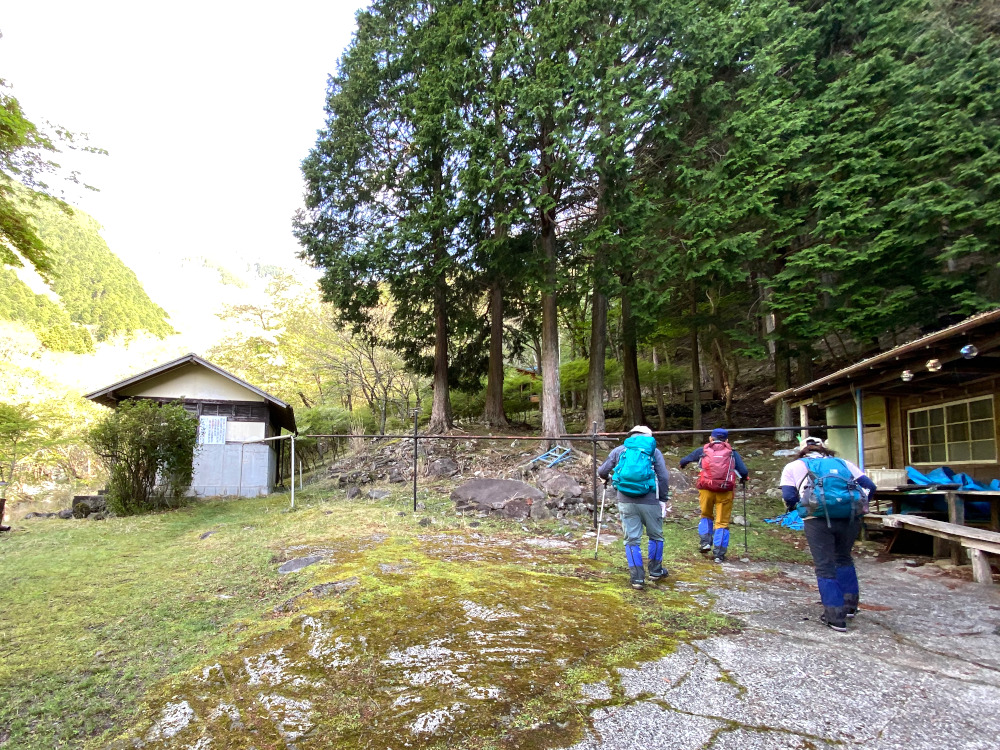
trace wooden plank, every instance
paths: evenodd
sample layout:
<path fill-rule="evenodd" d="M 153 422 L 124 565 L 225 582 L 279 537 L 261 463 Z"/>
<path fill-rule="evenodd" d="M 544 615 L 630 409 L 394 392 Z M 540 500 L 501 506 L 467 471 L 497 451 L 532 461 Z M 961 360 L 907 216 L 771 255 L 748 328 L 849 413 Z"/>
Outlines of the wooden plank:
<path fill-rule="evenodd" d="M 926 530 L 930 533 L 936 531 L 957 538 L 975 540 L 996 544 L 1000 544 L 1000 533 L 989 530 L 966 526 L 962 526 L 920 516 L 897 514 L 882 517 L 883 525 L 896 528 L 904 526 L 909 527 L 915 527 Z"/>
<path fill-rule="evenodd" d="M 1000 544 L 996 544 L 988 542 L 984 542 L 979 540 L 962 540 L 961 543 L 964 548 L 971 550 L 977 550 L 991 554 L 1000 555 Z"/>
<path fill-rule="evenodd" d="M 986 555 L 982 550 L 975 549 L 971 551 L 973 574 L 974 582 L 987 585 L 992 585 L 993 581 L 991 567 Z"/>

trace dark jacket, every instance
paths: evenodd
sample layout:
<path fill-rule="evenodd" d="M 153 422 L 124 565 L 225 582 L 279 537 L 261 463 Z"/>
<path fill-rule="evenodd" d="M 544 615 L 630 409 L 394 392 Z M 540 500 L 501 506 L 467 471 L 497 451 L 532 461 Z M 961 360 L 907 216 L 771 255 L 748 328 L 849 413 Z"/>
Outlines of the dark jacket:
<path fill-rule="evenodd" d="M 656 490 L 650 492 L 645 495 L 637 497 L 617 493 L 618 502 L 644 504 L 655 504 L 659 501 L 667 502 L 669 486 L 669 473 L 662 453 L 656 448 L 653 458 L 653 466 L 657 481 L 658 496 Z M 598 470 L 598 474 L 602 479 L 607 480 L 614 470 L 621 455 L 625 450 L 625 445 L 613 449 Z"/>
<path fill-rule="evenodd" d="M 736 472 L 741 479 L 747 479 L 749 472 L 742 458 L 737 451 L 733 450 L 734 468 Z M 694 450 L 680 461 L 680 468 L 684 468 L 687 465 L 699 461 L 703 457 L 704 447 L 702 446 Z"/>

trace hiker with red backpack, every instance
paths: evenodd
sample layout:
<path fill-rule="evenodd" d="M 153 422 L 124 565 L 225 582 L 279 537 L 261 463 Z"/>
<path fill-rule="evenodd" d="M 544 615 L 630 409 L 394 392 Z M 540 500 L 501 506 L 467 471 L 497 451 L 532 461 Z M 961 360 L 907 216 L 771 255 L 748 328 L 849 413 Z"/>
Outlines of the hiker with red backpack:
<path fill-rule="evenodd" d="M 633 428 L 622 445 L 613 449 L 597 472 L 607 485 L 609 477 L 617 493 L 617 503 L 625 537 L 625 548 L 631 587 L 641 590 L 645 584 L 645 574 L 641 546 L 641 537 L 644 527 L 648 540 L 649 578 L 654 581 L 668 576 L 668 570 L 662 566 L 663 548 L 663 511 L 660 503 L 668 501 L 669 475 L 663 455 L 657 447 L 650 428 L 640 425 Z"/>
<path fill-rule="evenodd" d="M 680 469 L 694 462 L 699 462 L 700 472 L 697 484 L 701 514 L 698 527 L 699 539 L 699 549 L 704 555 L 712 551 L 715 563 L 722 563 L 728 550 L 729 538 L 729 528 L 737 479 L 745 484 L 749 472 L 742 458 L 728 442 L 728 431 L 722 427 L 711 431 L 709 443 L 696 449 L 680 461 Z"/>
<path fill-rule="evenodd" d="M 847 633 L 847 620 L 855 617 L 859 602 L 859 586 L 851 551 L 860 530 L 863 515 L 868 512 L 868 498 L 877 486 L 855 464 L 837 457 L 821 438 L 809 436 L 801 441 L 796 459 L 784 467 L 780 481 L 782 496 L 789 511 L 796 510 L 804 519 L 804 532 L 813 558 L 819 592 L 824 610 L 820 620 L 835 631 Z"/>

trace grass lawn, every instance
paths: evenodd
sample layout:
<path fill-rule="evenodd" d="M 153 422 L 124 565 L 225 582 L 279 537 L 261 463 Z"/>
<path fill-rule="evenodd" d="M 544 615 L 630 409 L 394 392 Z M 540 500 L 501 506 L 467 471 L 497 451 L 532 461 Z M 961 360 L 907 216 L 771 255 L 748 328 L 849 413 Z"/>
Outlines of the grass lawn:
<path fill-rule="evenodd" d="M 670 580 L 638 593 L 627 588 L 620 542 L 595 554 L 586 530 L 551 521 L 529 525 L 457 516 L 443 487 L 420 490 L 425 509 L 412 515 L 406 488 L 382 500 L 344 500 L 344 492 L 317 484 L 297 494 L 298 510 L 289 513 L 287 494 L 252 500 L 206 501 L 158 515 L 100 521 L 28 520 L 0 539 L 0 747 L 24 749 L 122 747 L 195 747 L 202 733 L 217 740 L 213 747 L 352 747 L 381 747 L 406 734 L 411 747 L 546 747 L 567 744 L 582 734 L 588 708 L 622 700 L 613 668 L 667 653 L 679 642 L 739 626 L 703 604 L 719 571 L 696 554 L 689 520 L 664 525 Z M 755 559 L 804 559 L 790 539 L 753 524 L 750 555 Z M 282 561 L 313 554 L 323 562 L 284 576 L 277 572 Z M 611 697 L 584 699 L 579 686 L 604 681 Z M 175 732 L 169 718 L 179 711 L 198 718 Z M 742 529 L 733 529 L 733 550 L 742 549 Z"/>

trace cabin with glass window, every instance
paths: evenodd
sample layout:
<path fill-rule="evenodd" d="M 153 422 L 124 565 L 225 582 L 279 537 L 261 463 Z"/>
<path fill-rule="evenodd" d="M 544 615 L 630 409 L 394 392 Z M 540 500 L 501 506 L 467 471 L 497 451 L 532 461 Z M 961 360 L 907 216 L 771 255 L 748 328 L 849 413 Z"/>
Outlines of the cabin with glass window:
<path fill-rule="evenodd" d="M 965 473 L 984 485 L 1000 477 L 997 395 L 1000 391 L 1000 309 L 973 316 L 941 330 L 920 337 L 804 385 L 773 394 L 766 402 L 786 401 L 799 408 L 800 424 L 807 432 L 809 407 L 817 404 L 825 413 L 825 424 L 852 428 L 830 430 L 826 442 L 841 456 L 856 463 L 881 485 L 879 474 L 895 479 L 886 484 L 903 484 L 907 481 L 900 471 L 909 465 L 925 474 L 944 465 L 959 473 Z"/>
<path fill-rule="evenodd" d="M 289 434 L 297 432 L 292 406 L 192 353 L 85 395 L 93 401 L 113 409 L 122 400 L 150 399 L 161 403 L 178 402 L 199 420 L 198 443 L 195 455 L 191 493 L 200 496 L 228 496 L 251 497 L 268 494 L 281 482 L 282 450 L 286 440 L 276 440 L 285 429 Z"/>

